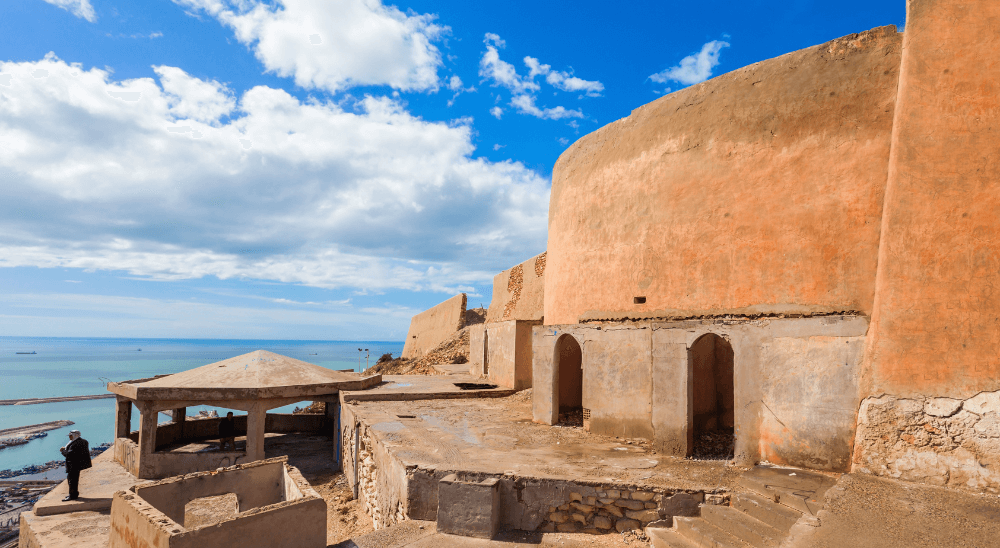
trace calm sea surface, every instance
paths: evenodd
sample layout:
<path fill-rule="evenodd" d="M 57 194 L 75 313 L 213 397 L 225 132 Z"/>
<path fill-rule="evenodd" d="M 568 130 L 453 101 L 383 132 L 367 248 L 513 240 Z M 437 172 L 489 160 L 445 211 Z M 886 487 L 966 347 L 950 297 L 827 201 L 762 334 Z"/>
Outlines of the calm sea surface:
<path fill-rule="evenodd" d="M 98 394 L 106 393 L 105 382 L 142 378 L 183 371 L 256 350 L 266 350 L 332 369 L 352 369 L 365 368 L 365 352 L 358 352 L 358 348 L 369 349 L 370 364 L 385 352 L 398 357 L 402 350 L 403 342 L 343 341 L 133 339 L 75 338 L 34 338 L 0 337 L 0 399 L 38 398 Z M 25 445 L 0 450 L 0 469 L 18 469 L 28 465 L 61 459 L 58 449 L 66 443 L 69 430 L 79 429 L 92 446 L 113 441 L 114 399 L 106 399 L 32 405 L 0 406 L 0 429 L 65 419 L 74 421 L 74 426 L 50 431 L 47 437 L 34 440 Z M 205 408 L 188 408 L 188 414 L 194 414 Z M 133 429 L 138 427 L 136 412 L 133 417 Z M 37 352 L 32 355 L 21 355 L 16 352 Z"/>

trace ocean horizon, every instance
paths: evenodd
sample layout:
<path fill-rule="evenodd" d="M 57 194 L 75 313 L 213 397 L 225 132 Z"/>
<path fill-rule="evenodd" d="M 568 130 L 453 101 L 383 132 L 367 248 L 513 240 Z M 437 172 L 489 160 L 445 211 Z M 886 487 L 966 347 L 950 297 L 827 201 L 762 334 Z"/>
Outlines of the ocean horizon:
<path fill-rule="evenodd" d="M 106 383 L 176 373 L 257 350 L 266 350 L 332 369 L 359 371 L 372 364 L 385 352 L 399 357 L 404 343 L 388 341 L 333 341 L 311 340 L 124 338 L 43 337 L 0 336 L 0 400 L 107 394 Z M 58 420 L 72 420 L 75 425 L 50 431 L 48 436 L 31 441 L 23 445 L 0 450 L 0 470 L 15 469 L 61 459 L 58 449 L 65 444 L 69 430 L 78 429 L 92 446 L 113 441 L 114 399 L 102 399 L 42 404 L 0 406 L 0 430 Z M 188 413 L 193 414 L 209 407 L 189 408 Z M 293 405 L 273 412 L 289 412 Z M 136 413 L 133 418 L 133 429 L 138 426 Z"/>

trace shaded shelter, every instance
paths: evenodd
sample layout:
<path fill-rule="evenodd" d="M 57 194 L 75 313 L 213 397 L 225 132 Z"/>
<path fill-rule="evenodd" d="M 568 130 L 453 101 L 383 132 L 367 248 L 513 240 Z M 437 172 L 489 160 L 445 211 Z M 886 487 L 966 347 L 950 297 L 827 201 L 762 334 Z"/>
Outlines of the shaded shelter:
<path fill-rule="evenodd" d="M 172 375 L 108 384 L 108 390 L 117 395 L 115 459 L 138 478 L 160 478 L 256 461 L 264 458 L 264 439 L 267 432 L 330 431 L 336 418 L 336 402 L 340 390 L 363 390 L 381 383 L 381 375 L 362 377 L 356 374 L 336 371 L 263 350 L 253 352 Z M 181 441 L 217 438 L 220 419 L 187 420 L 186 407 L 200 405 L 220 407 L 247 412 L 235 422 L 237 433 L 246 435 L 245 451 L 171 452 L 167 446 Z M 269 415 L 267 411 L 306 400 L 329 402 L 327 415 Z M 142 414 L 138 432 L 130 432 L 132 405 Z M 157 413 L 172 410 L 172 422 L 161 425 L 157 424 Z"/>

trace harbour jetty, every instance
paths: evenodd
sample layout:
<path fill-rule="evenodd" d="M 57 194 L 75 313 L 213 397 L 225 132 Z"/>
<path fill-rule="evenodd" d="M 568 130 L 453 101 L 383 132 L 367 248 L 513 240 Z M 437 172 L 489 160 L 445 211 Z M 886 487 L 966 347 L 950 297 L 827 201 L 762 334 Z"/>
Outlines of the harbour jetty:
<path fill-rule="evenodd" d="M 114 398 L 115 394 L 100 394 L 98 395 L 90 395 L 44 398 L 32 398 L 14 399 L 0 400 L 0 406 L 9 405 L 24 405 L 50 403 L 89 400 Z"/>
<path fill-rule="evenodd" d="M 15 437 L 26 436 L 68 426 L 73 425 L 74 421 L 64 420 L 60 420 L 26 426 L 0 429 L 0 437 Z"/>

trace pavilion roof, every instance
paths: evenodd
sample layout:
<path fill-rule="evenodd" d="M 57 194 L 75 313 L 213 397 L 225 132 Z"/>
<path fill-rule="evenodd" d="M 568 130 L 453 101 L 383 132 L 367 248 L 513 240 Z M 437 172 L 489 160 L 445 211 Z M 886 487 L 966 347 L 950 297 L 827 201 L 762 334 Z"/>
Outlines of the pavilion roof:
<path fill-rule="evenodd" d="M 175 374 L 137 381 L 128 381 L 108 384 L 108 390 L 134 400 L 200 400 L 211 401 L 303 397 L 333 394 L 341 390 L 362 390 L 380 384 L 382 375 L 363 377 L 358 374 L 334 371 L 327 368 L 264 350 L 252 352 Z"/>

